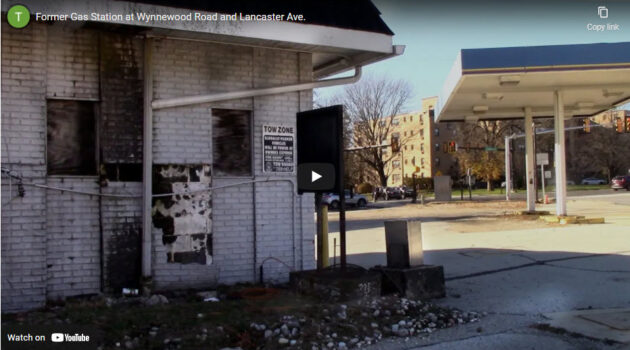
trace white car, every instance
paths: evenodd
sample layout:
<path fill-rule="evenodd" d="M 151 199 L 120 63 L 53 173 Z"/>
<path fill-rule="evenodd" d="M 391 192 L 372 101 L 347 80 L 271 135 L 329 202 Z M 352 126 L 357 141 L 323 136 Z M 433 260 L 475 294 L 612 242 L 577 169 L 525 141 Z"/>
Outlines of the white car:
<path fill-rule="evenodd" d="M 355 206 L 361 208 L 367 206 L 367 198 L 363 195 L 355 193 L 351 197 L 350 191 L 346 189 L 345 194 L 345 201 L 346 205 Z M 330 209 L 339 209 L 340 205 L 339 195 L 335 193 L 325 193 L 322 197 L 322 202 L 328 205 Z"/>
<path fill-rule="evenodd" d="M 602 179 L 594 178 L 586 178 L 581 181 L 582 186 L 583 185 L 601 185 L 606 184 L 606 180 Z"/>

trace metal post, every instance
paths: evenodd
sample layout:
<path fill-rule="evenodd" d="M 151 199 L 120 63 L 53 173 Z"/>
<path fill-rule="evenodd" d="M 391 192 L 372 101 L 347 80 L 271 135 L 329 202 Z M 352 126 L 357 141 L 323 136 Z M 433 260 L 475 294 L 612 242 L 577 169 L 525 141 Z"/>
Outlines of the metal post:
<path fill-rule="evenodd" d="M 141 262 L 142 272 L 142 277 L 148 280 L 152 275 L 152 254 L 151 249 L 152 239 L 152 219 L 151 215 L 152 207 L 152 147 L 153 125 L 152 104 L 153 95 L 152 54 L 153 38 L 145 38 L 144 49 L 144 71 L 143 78 L 144 82 L 143 111 L 143 191 L 142 234 L 142 258 Z"/>
<path fill-rule="evenodd" d="M 527 107 L 524 109 L 525 113 L 525 123 L 524 127 L 525 131 L 526 161 L 526 173 L 527 195 L 527 211 L 531 212 L 535 212 L 535 189 L 534 185 L 535 167 L 535 158 L 533 140 L 533 120 L 531 107 Z"/>
<path fill-rule="evenodd" d="M 544 166 L 545 165 L 541 164 L 541 183 L 542 193 L 543 203 L 545 200 L 545 183 L 544 170 Z"/>
<path fill-rule="evenodd" d="M 333 243 L 333 267 L 336 266 L 336 252 L 337 242 L 336 238 L 334 238 Z"/>
<path fill-rule="evenodd" d="M 402 146 L 398 146 L 400 147 L 400 155 L 401 161 L 400 159 L 401 165 L 401 172 L 402 182 L 401 186 L 403 186 L 405 185 L 404 180 L 405 182 L 404 169 L 404 165 L 405 167 L 404 160 L 404 154 L 402 148 Z M 404 197 L 404 192 L 403 195 Z"/>
<path fill-rule="evenodd" d="M 509 137 L 505 137 L 505 182 L 506 200 L 508 201 L 510 200 L 511 182 L 511 159 L 510 144 L 510 139 Z"/>
<path fill-rule="evenodd" d="M 414 172 L 412 175 L 413 184 L 411 185 L 413 186 L 412 193 L 413 198 L 412 199 L 412 203 L 416 203 L 417 199 L 416 184 L 416 175 Z"/>
<path fill-rule="evenodd" d="M 469 200 L 472 200 L 472 190 L 471 175 L 469 175 L 468 178 L 468 186 L 469 196 Z"/>
<path fill-rule="evenodd" d="M 330 265 L 329 256 L 329 240 L 328 217 L 328 205 L 321 205 L 321 210 L 322 216 L 321 221 L 321 225 L 322 235 L 321 233 L 322 241 L 322 251 L 321 255 L 322 263 L 322 267 L 325 268 Z"/>
<path fill-rule="evenodd" d="M 319 193 L 315 193 L 316 216 L 317 238 L 317 270 L 322 270 L 324 266 L 323 265 L 323 223 L 322 200 L 322 193 L 317 192 Z"/>
<path fill-rule="evenodd" d="M 533 121 L 532 125 L 533 135 L 533 148 L 534 162 L 533 175 L 535 194 L 535 203 L 539 202 L 538 184 L 538 180 L 535 174 L 536 170 L 535 166 L 537 165 L 536 156 L 538 150 L 537 149 L 536 137 L 537 135 L 536 129 L 536 125 Z"/>
<path fill-rule="evenodd" d="M 554 91 L 554 121 L 555 141 L 554 154 L 556 183 L 556 214 L 560 216 L 564 216 L 567 214 L 566 205 L 566 170 L 565 147 L 564 112 L 563 97 L 561 91 Z"/>
<path fill-rule="evenodd" d="M 340 241 L 340 268 L 345 271 L 346 268 L 346 220 L 345 211 L 346 207 L 345 202 L 345 191 L 342 186 L 342 190 L 340 194 L 340 204 L 339 219 Z"/>

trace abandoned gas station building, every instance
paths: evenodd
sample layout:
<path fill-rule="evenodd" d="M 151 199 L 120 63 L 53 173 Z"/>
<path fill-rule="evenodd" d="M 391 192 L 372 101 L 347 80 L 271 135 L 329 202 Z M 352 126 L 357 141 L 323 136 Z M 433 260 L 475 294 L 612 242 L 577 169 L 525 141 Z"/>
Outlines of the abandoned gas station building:
<path fill-rule="evenodd" d="M 307 21 L 243 22 L 127 21 L 43 22 L 32 19 L 26 28 L 16 29 L 2 22 L 2 308 L 4 312 L 24 310 L 44 305 L 46 300 L 104 292 L 120 293 L 123 287 L 138 287 L 141 281 L 149 281 L 156 290 L 211 287 L 221 284 L 258 281 L 260 265 L 264 265 L 265 281 L 287 281 L 289 271 L 314 268 L 314 195 L 296 193 L 295 132 L 296 113 L 312 109 L 312 88 L 355 82 L 360 77 L 361 66 L 401 54 L 404 47 L 392 46 L 392 34 L 370 1 L 339 2 L 326 0 L 311 5 L 277 1 L 251 2 L 249 12 L 302 13 Z M 146 1 L 56 2 L 20 1 L 34 13 L 138 13 L 165 14 L 198 12 L 204 14 L 242 12 L 231 1 Z M 283 127 L 289 136 L 283 159 L 266 158 L 263 128 L 268 126 Z M 334 74 L 355 69 L 351 77 L 321 80 Z M 3 13 L 17 1 L 2 2 Z"/>

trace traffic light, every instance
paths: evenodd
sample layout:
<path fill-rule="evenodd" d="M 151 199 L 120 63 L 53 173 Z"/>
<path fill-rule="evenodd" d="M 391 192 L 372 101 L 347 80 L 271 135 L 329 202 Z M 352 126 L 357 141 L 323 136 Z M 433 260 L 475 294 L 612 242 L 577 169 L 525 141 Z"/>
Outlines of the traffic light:
<path fill-rule="evenodd" d="M 455 141 L 450 141 L 449 144 L 449 153 L 455 153 L 457 150 L 457 143 L 456 145 Z"/>
<path fill-rule="evenodd" d="M 583 131 L 586 133 L 590 133 L 590 119 L 586 118 L 584 119 L 583 120 Z"/>
<path fill-rule="evenodd" d="M 625 118 L 625 132 L 626 132 L 630 133 L 630 115 L 626 115 Z"/>

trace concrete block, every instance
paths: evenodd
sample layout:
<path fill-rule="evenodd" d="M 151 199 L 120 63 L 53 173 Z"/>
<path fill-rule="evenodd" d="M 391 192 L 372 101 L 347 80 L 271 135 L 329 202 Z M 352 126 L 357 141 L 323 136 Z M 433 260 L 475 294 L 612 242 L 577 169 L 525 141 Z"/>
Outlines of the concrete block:
<path fill-rule="evenodd" d="M 345 301 L 366 298 L 376 297 L 381 295 L 381 273 L 376 271 L 367 271 L 348 267 L 346 271 L 341 271 L 337 269 L 297 271 L 290 273 L 290 284 L 293 290 L 299 293 L 312 296 L 327 301 Z"/>
<path fill-rule="evenodd" d="M 408 268 L 393 268 L 377 266 L 369 270 L 372 271 L 382 273 L 382 295 L 395 293 L 399 293 L 403 296 L 410 299 L 424 299 L 441 298 L 445 296 L 445 284 L 443 266 L 429 265 L 424 265 Z"/>
<path fill-rule="evenodd" d="M 599 218 L 586 218 L 578 219 L 577 223 L 580 224 L 601 224 L 605 223 L 605 218 L 601 217 Z"/>
<path fill-rule="evenodd" d="M 394 220 L 390 221 L 385 221 L 386 248 L 387 250 L 387 266 L 394 268 L 404 268 L 412 266 L 418 266 L 423 264 L 422 236 L 421 229 L 421 221 L 417 220 Z"/>
<path fill-rule="evenodd" d="M 554 215 L 542 215 L 544 216 L 540 216 L 539 219 L 549 223 L 555 223 L 559 222 L 559 217 Z"/>
<path fill-rule="evenodd" d="M 435 201 L 450 201 L 451 199 L 452 183 L 450 176 L 434 176 L 434 185 Z"/>

